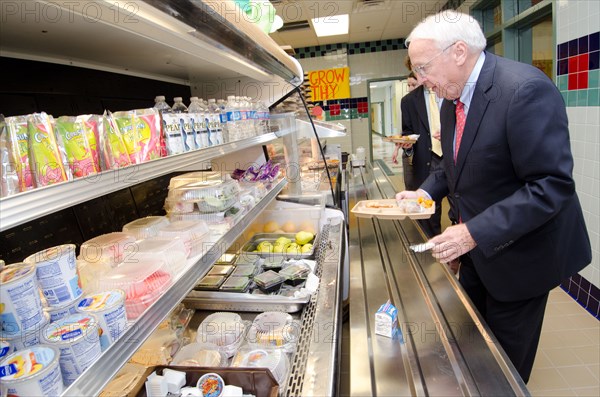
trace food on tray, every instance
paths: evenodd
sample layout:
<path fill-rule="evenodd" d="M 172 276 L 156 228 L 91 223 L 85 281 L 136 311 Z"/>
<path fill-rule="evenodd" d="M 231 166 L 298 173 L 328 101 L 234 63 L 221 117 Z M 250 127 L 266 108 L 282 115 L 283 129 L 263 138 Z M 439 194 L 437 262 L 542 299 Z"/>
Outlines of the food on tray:
<path fill-rule="evenodd" d="M 391 203 L 381 203 L 376 201 L 374 202 L 370 202 L 365 205 L 368 208 L 392 208 L 397 207 L 397 206 Z"/>
<path fill-rule="evenodd" d="M 419 204 L 425 208 L 430 208 L 433 206 L 434 202 L 434 201 L 430 199 L 426 199 L 422 197 L 419 197 L 417 201 Z"/>

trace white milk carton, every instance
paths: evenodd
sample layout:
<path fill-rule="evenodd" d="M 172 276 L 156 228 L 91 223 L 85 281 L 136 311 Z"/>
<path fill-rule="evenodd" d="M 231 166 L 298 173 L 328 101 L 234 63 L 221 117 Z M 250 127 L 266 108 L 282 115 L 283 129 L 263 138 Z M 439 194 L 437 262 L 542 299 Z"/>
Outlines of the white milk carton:
<path fill-rule="evenodd" d="M 375 333 L 381 335 L 391 338 L 395 336 L 398 327 L 397 308 L 393 305 L 392 305 L 389 300 L 379 308 L 375 315 Z"/>

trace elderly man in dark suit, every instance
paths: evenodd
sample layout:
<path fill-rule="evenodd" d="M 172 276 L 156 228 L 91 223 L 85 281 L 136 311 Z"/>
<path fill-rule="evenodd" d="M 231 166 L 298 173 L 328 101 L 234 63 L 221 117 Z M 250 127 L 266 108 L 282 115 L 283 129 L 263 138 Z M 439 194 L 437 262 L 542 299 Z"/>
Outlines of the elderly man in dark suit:
<path fill-rule="evenodd" d="M 485 52 L 486 41 L 479 25 L 471 16 L 449 10 L 429 17 L 415 27 L 407 39 L 411 61 L 421 83 L 445 99 L 441 112 L 443 162 L 416 191 L 397 193 L 397 199 L 425 196 L 438 200 L 445 195 L 451 195 L 456 224 L 429 241 L 435 244 L 433 254 L 442 264 L 461 257 L 460 282 L 526 383 L 529 379 L 536 352 L 549 291 L 591 262 L 590 242 L 572 176 L 573 164 L 565 105 L 557 88 L 549 78 L 536 68 Z"/>

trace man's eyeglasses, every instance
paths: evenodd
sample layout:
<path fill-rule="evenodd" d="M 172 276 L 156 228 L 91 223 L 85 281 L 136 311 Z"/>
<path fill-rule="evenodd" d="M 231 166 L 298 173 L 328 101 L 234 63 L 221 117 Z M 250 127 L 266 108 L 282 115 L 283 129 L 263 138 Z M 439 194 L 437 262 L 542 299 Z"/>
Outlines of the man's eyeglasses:
<path fill-rule="evenodd" d="M 419 75 L 424 78 L 427 74 L 426 68 L 428 67 L 430 63 L 440 56 L 442 54 L 448 49 L 453 46 L 457 42 L 454 42 L 443 49 L 436 55 L 428 61 L 422 65 L 420 66 L 415 67 L 412 69 L 414 73 Z"/>

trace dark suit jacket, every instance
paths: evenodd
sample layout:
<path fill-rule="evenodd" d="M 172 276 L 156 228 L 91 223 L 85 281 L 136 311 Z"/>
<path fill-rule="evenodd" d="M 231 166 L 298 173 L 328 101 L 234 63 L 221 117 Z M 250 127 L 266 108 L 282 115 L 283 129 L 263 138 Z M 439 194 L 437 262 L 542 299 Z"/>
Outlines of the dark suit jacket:
<path fill-rule="evenodd" d="M 454 212 L 467 226 L 477 246 L 470 254 L 480 278 L 491 295 L 499 301 L 522 300 L 543 294 L 592 262 L 590 243 L 572 176 L 573 165 L 565 104 L 557 88 L 550 79 L 534 67 L 486 53 L 486 58 L 472 98 L 456 166 L 451 155 L 444 156 L 443 166 L 435 170 L 421 187 L 436 199 L 448 194 L 453 197 Z M 444 101 L 441 113 L 443 153 L 452 153 L 455 124 L 455 105 L 450 101 Z"/>
<path fill-rule="evenodd" d="M 410 185 L 405 187 L 409 190 L 415 190 L 426 180 L 429 175 L 432 154 L 431 149 L 431 138 L 429 128 L 429 124 L 424 95 L 424 87 L 420 85 L 401 99 L 402 125 L 402 132 L 404 135 L 419 134 L 420 136 L 416 144 L 413 145 L 413 158 L 412 162 L 413 166 L 413 178 Z"/>

